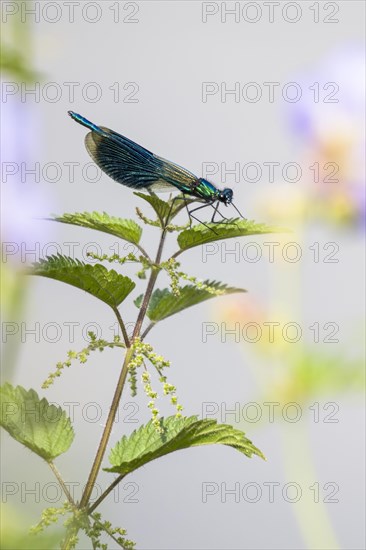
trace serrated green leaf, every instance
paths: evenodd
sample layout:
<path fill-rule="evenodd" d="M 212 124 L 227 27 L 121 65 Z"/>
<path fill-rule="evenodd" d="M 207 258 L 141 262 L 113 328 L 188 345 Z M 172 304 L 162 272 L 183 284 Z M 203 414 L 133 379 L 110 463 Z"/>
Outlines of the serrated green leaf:
<path fill-rule="evenodd" d="M 134 244 L 138 244 L 142 234 L 142 229 L 134 220 L 115 217 L 110 216 L 106 213 L 92 212 L 83 212 L 81 213 L 66 213 L 60 216 L 53 216 L 51 220 L 73 225 L 94 229 L 123 239 Z"/>
<path fill-rule="evenodd" d="M 70 420 L 61 408 L 51 404 L 44 398 L 39 400 L 38 394 L 32 389 L 27 390 L 20 386 L 14 387 L 6 382 L 0 389 L 1 409 L 0 424 L 15 439 L 49 462 L 69 449 L 74 437 L 74 432 Z"/>
<path fill-rule="evenodd" d="M 156 322 L 166 318 L 187 308 L 218 296 L 204 289 L 197 288 L 195 285 L 186 285 L 180 289 L 180 295 L 176 296 L 168 288 L 161 290 L 157 288 L 152 295 L 147 312 L 147 316 L 151 321 Z M 244 289 L 234 288 L 218 282 L 206 280 L 202 283 L 218 291 L 219 295 L 223 295 L 242 292 L 246 292 Z M 141 304 L 138 300 L 142 297 L 140 297 L 134 302 L 139 308 Z"/>
<path fill-rule="evenodd" d="M 162 201 L 155 193 L 146 194 L 138 192 L 133 193 L 138 196 L 147 202 L 152 206 L 160 221 L 163 226 L 167 221 L 167 217 L 169 214 L 169 223 L 173 220 L 176 215 L 187 205 L 197 201 L 186 198 L 184 200 L 179 198 L 175 201 L 176 197 L 167 201 Z"/>
<path fill-rule="evenodd" d="M 169 213 L 170 208 L 170 204 L 164 201 L 159 198 L 154 194 L 146 194 L 138 192 L 133 193 L 147 202 L 151 205 L 158 217 L 162 224 Z"/>
<path fill-rule="evenodd" d="M 106 303 L 113 308 L 116 308 L 130 293 L 134 289 L 135 284 L 131 279 L 105 267 L 99 264 L 93 265 L 84 263 L 65 256 L 58 255 L 49 257 L 36 263 L 28 272 L 30 275 L 38 275 L 54 279 L 71 285 L 87 292 Z"/>
<path fill-rule="evenodd" d="M 217 424 L 217 420 L 211 419 L 198 420 L 197 416 L 177 418 L 173 416 L 165 419 L 161 418 L 160 423 L 163 433 L 158 433 L 152 421 L 136 430 L 129 436 L 124 436 L 111 451 L 109 458 L 112 468 L 105 468 L 106 471 L 113 472 L 125 475 L 151 461 L 168 454 L 186 448 L 211 444 L 223 444 L 234 448 L 248 457 L 254 454 L 264 459 L 262 452 L 254 446 L 250 440 L 246 438 L 244 432 L 237 430 L 233 426 L 224 424 Z"/>
<path fill-rule="evenodd" d="M 143 300 L 144 295 L 142 294 L 138 296 L 134 301 L 135 306 L 138 308 L 140 308 Z"/>
<path fill-rule="evenodd" d="M 197 225 L 189 229 L 182 231 L 178 236 L 178 243 L 182 251 L 204 244 L 224 239 L 244 236 L 283 232 L 286 231 L 282 228 L 270 227 L 265 224 L 261 224 L 248 220 L 236 220 L 229 223 L 223 223 L 219 224 L 213 223 L 208 223 L 207 226 L 201 225 Z"/>

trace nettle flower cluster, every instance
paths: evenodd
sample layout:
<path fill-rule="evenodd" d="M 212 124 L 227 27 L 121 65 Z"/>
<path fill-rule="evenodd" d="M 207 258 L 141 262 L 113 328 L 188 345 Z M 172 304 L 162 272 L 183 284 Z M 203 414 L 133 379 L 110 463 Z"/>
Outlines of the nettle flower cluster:
<path fill-rule="evenodd" d="M 191 276 L 179 269 L 181 264 L 173 257 L 164 262 L 162 262 L 158 265 L 153 262 L 151 262 L 141 255 L 137 257 L 132 252 L 122 257 L 115 253 L 111 255 L 106 254 L 98 255 L 97 253 L 89 252 L 88 251 L 87 256 L 95 260 L 102 261 L 106 261 L 110 263 L 116 262 L 123 266 L 126 262 L 135 263 L 140 263 L 142 267 L 136 274 L 140 279 L 146 279 L 146 272 L 151 269 L 163 271 L 164 269 L 170 278 L 170 288 L 175 296 L 180 296 L 181 291 L 180 280 L 187 281 L 193 283 L 196 288 L 206 291 L 215 296 L 219 296 L 226 293 L 223 289 L 219 289 L 209 285 L 194 276 Z"/>
<path fill-rule="evenodd" d="M 158 392 L 154 391 L 151 385 L 151 376 L 146 368 L 145 359 L 148 359 L 159 374 L 159 380 L 162 385 L 164 395 L 170 396 L 170 402 L 176 407 L 176 418 L 181 417 L 183 408 L 178 402 L 176 394 L 176 387 L 167 381 L 167 377 L 163 373 L 163 369 L 170 367 L 170 362 L 165 359 L 160 355 L 156 354 L 150 344 L 142 342 L 138 336 L 134 341 L 132 346 L 134 354 L 132 359 L 129 364 L 129 379 L 132 397 L 137 394 L 137 369 L 141 367 L 145 369 L 141 375 L 141 380 L 145 392 L 150 400 L 148 406 L 151 411 L 153 424 L 158 431 L 162 431 L 159 421 L 159 411 L 156 406 L 156 400 L 158 397 Z"/>

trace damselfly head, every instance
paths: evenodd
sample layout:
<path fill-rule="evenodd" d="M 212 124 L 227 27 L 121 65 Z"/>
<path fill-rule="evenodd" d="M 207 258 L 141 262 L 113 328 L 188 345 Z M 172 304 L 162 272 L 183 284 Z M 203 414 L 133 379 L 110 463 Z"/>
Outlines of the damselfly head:
<path fill-rule="evenodd" d="M 219 201 L 224 203 L 226 206 L 232 203 L 233 197 L 233 190 L 229 188 L 226 188 L 221 191 L 220 192 L 218 198 Z"/>

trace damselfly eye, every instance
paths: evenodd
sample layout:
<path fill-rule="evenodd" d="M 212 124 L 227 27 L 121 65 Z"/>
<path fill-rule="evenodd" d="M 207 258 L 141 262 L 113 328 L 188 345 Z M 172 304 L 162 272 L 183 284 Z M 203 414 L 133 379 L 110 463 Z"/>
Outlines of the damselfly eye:
<path fill-rule="evenodd" d="M 221 193 L 223 201 L 225 204 L 229 204 L 232 202 L 233 198 L 233 193 L 232 189 L 228 188 L 225 188 Z"/>

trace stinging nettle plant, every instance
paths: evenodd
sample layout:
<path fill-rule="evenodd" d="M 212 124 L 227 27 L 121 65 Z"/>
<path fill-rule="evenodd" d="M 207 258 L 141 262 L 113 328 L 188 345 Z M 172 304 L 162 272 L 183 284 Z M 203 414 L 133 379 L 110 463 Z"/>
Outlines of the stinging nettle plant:
<path fill-rule="evenodd" d="M 65 535 L 59 545 L 64 550 L 75 548 L 78 542 L 78 534 L 81 530 L 90 538 L 92 547 L 106 549 L 107 545 L 101 542 L 101 536 L 107 534 L 121 548 L 132 549 L 135 544 L 126 537 L 126 531 L 105 521 L 96 510 L 113 489 L 128 475 L 140 467 L 166 454 L 190 447 L 212 444 L 222 444 L 233 448 L 248 457 L 263 455 L 241 431 L 212 419 L 200 419 L 196 416 L 185 417 L 176 394 L 176 387 L 168 381 L 167 370 L 171 363 L 155 352 L 145 339 L 152 328 L 159 322 L 187 308 L 217 296 L 246 291 L 214 281 L 202 281 L 181 271 L 177 258 L 187 250 L 214 241 L 236 237 L 272 233 L 281 230 L 247 220 L 237 219 L 218 224 L 200 224 L 193 227 L 173 225 L 173 220 L 186 205 L 186 201 L 162 200 L 152 193 L 135 193 L 155 210 L 156 220 L 148 219 L 138 207 L 136 212 L 142 223 L 159 228 L 160 235 L 156 254 L 153 260 L 141 245 L 142 227 L 133 220 L 112 217 L 104 213 L 78 213 L 55 216 L 51 220 L 104 232 L 133 244 L 137 253 L 130 253 L 126 256 L 89 254 L 97 263 L 89 264 L 60 255 L 44 258 L 28 270 L 30 274 L 51 278 L 71 285 L 91 294 L 113 309 L 123 338 L 116 335 L 112 341 L 98 339 L 94 333 L 89 333 L 90 343 L 79 352 L 69 351 L 66 361 L 57 363 L 56 368 L 43 383 L 43 389 L 48 388 L 74 360 L 85 363 L 92 351 L 116 348 L 125 355 L 105 426 L 80 501 L 76 502 L 68 490 L 67 483 L 57 469 L 54 462 L 57 457 L 69 450 L 75 435 L 70 418 L 62 409 L 39 397 L 36 391 L 7 383 L 1 387 L 1 424 L 13 438 L 44 459 L 51 469 L 64 493 L 66 500 L 62 507 L 44 509 L 39 524 L 32 528 L 32 533 L 38 533 L 64 516 Z M 139 382 L 148 398 L 151 420 L 137 429 L 129 436 L 121 434 L 121 439 L 109 452 L 109 466 L 105 466 L 104 461 L 112 428 L 123 392 L 129 388 L 132 396 L 136 395 Z M 137 285 L 132 279 L 106 267 L 101 262 L 123 265 L 127 262 L 134 262 L 140 267 L 136 277 L 147 280 L 145 292 L 133 300 L 138 310 L 132 334 L 128 335 L 120 307 Z M 168 396 L 175 409 L 175 414 L 169 417 L 160 417 L 156 402 L 159 392 L 151 387 L 151 374 L 157 372 L 161 386 L 160 393 Z M 98 499 L 92 503 L 90 498 L 103 463 L 105 471 L 116 475 Z M 163 260 L 164 243 L 168 234 L 176 232 L 178 249 L 170 258 Z M 170 288 L 155 289 L 158 276 L 164 270 L 170 278 Z"/>

